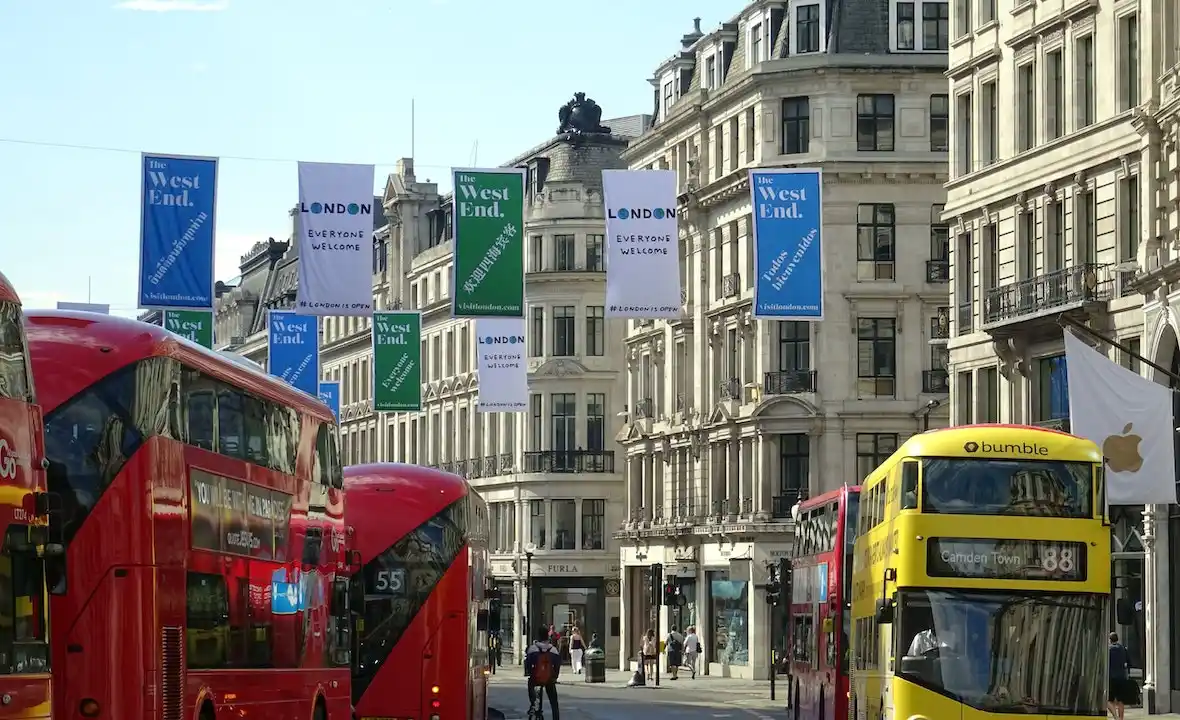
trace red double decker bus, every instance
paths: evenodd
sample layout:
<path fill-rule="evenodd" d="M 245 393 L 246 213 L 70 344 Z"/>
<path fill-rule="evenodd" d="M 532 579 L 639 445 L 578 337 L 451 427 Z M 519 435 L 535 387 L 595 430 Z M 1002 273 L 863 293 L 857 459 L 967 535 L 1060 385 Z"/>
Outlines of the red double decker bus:
<path fill-rule="evenodd" d="M 401 464 L 373 464 L 345 467 L 346 519 L 362 568 L 353 578 L 353 607 L 355 614 L 352 691 L 357 717 L 432 720 L 485 720 L 487 716 L 488 632 L 488 550 L 489 518 L 487 504 L 462 477 L 433 469 Z"/>
<path fill-rule="evenodd" d="M 20 299 L 6 277 L 0 273 L 0 695 L 3 699 L 0 716 L 26 719 L 51 717 L 50 660 L 48 629 L 48 601 L 45 577 L 47 551 L 61 548 L 50 543 L 47 534 L 46 476 L 42 462 L 44 455 L 42 415 L 36 400 L 28 353 Z"/>
<path fill-rule="evenodd" d="M 149 324 L 111 316 L 72 312 L 33 312 L 26 319 L 32 365 L 44 405 L 49 490 L 61 498 L 61 511 L 50 514 L 50 532 L 61 536 L 68 564 L 50 603 L 55 718 L 148 718 L 198 720 L 240 716 L 266 720 L 348 720 L 351 716 L 348 662 L 350 646 L 343 485 L 332 412 L 322 403 L 275 378 Z"/>
<path fill-rule="evenodd" d="M 859 506 L 860 487 L 845 487 L 797 504 L 791 511 L 796 523 L 793 557 L 791 561 L 790 596 L 788 608 L 788 648 L 790 677 L 789 704 L 793 720 L 831 720 L 848 717 L 851 579 L 853 550 Z"/>

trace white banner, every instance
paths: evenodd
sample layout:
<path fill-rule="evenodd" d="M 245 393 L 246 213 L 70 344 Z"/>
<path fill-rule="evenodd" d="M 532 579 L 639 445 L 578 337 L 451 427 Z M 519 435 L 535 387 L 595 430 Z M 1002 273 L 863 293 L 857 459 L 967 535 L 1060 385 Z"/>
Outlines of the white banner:
<path fill-rule="evenodd" d="M 1177 502 L 1174 478 L 1174 427 L 1171 390 L 1122 367 L 1088 346 L 1067 329 L 1064 333 L 1072 434 L 1088 439 L 1099 446 L 1105 458 L 1107 505 L 1168 504 Z"/>
<path fill-rule="evenodd" d="M 299 245 L 298 280 L 296 311 L 302 314 L 322 316 L 371 316 L 373 312 L 372 283 L 372 259 L 374 212 L 382 212 L 374 196 L 374 166 L 322 163 L 298 162 L 299 201 L 296 227 Z"/>
<path fill-rule="evenodd" d="M 525 349 L 525 318 L 480 318 L 475 321 L 475 329 L 477 340 L 477 364 L 479 387 L 477 412 L 519 412 L 527 410 L 529 401 L 528 373 Z"/>
<path fill-rule="evenodd" d="M 607 259 L 606 318 L 665 319 L 680 317 L 682 306 L 678 230 L 676 214 L 676 173 L 670 170 L 603 170 L 603 190 L 606 209 Z"/>

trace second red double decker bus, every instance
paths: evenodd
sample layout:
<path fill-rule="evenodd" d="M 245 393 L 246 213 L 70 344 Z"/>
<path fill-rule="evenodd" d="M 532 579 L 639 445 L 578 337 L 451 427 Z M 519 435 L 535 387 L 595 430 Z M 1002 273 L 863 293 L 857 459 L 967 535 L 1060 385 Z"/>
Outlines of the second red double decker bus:
<path fill-rule="evenodd" d="M 422 720 L 487 720 L 488 628 L 488 537 L 490 525 L 487 504 L 462 477 L 434 469 L 400 464 L 370 464 L 345 468 L 346 518 L 362 568 L 353 578 L 356 645 L 352 681 L 353 701 L 359 718 L 411 718 Z"/>
<path fill-rule="evenodd" d="M 859 511 L 860 488 L 847 486 L 797 504 L 791 511 L 796 525 L 790 584 L 791 596 L 785 600 L 788 610 L 788 646 L 790 677 L 789 703 L 793 720 L 828 720 L 848 717 L 849 668 L 848 661 L 851 621 L 849 603 L 851 599 L 852 553 Z"/>
<path fill-rule="evenodd" d="M 42 462 L 44 456 L 42 415 L 35 396 L 20 299 L 4 275 L 0 273 L 0 695 L 3 699 L 0 716 L 31 719 L 51 717 L 50 660 L 48 629 L 48 600 L 45 576 L 47 553 L 61 550 L 47 535 L 46 475 Z"/>
<path fill-rule="evenodd" d="M 44 406 L 49 489 L 61 498 L 62 510 L 50 515 L 50 530 L 64 541 L 67 564 L 51 602 L 54 715 L 59 718 L 203 720 L 238 716 L 264 720 L 348 720 L 350 631 L 342 479 L 332 412 L 317 400 L 266 374 L 182 339 L 157 326 L 105 315 L 42 311 L 27 315 L 30 357 Z"/>

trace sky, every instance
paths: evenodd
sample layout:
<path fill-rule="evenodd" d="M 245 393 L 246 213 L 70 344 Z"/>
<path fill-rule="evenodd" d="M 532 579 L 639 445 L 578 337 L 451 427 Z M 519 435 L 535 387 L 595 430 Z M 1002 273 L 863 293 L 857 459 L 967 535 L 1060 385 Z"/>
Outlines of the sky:
<path fill-rule="evenodd" d="M 581 90 L 600 104 L 605 118 L 652 112 L 653 90 L 647 81 L 659 63 L 673 55 L 697 16 L 707 32 L 740 11 L 746 0 L 600 0 L 584 2 L 521 0 L 0 0 L 0 267 L 30 307 L 51 307 L 58 301 L 109 303 L 117 314 L 135 313 L 139 230 L 140 152 L 219 157 L 216 239 L 218 280 L 236 276 L 240 256 L 257 242 L 290 235 L 288 211 L 297 198 L 296 160 L 376 164 L 376 193 L 399 158 L 414 155 L 417 176 L 449 187 L 450 167 L 497 166 L 554 135 L 559 107 Z"/>

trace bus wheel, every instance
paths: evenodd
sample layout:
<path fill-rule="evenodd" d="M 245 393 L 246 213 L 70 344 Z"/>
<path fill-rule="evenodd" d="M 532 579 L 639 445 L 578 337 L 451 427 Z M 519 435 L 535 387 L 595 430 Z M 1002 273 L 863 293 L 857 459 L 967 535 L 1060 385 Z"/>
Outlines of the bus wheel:
<path fill-rule="evenodd" d="M 207 701 L 203 703 L 199 716 L 199 720 L 215 720 L 215 713 L 212 704 Z"/>

